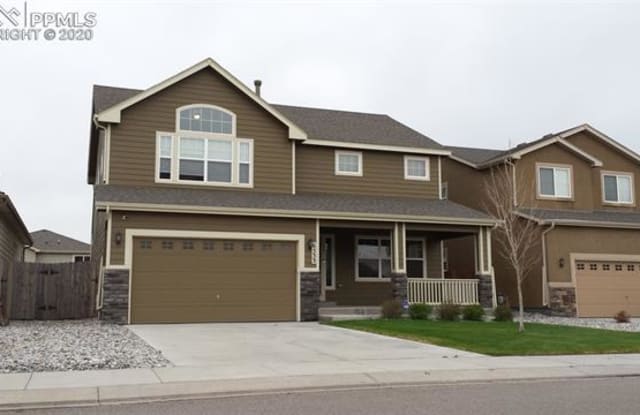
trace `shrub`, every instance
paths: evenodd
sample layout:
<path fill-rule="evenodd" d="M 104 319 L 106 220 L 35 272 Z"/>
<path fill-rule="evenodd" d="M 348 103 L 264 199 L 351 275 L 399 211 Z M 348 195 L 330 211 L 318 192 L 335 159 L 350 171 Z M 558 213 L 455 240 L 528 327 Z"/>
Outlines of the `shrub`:
<path fill-rule="evenodd" d="M 469 305 L 464 307 L 462 311 L 462 316 L 464 320 L 477 321 L 484 321 L 485 312 L 483 307 L 479 305 Z"/>
<path fill-rule="evenodd" d="M 494 310 L 494 320 L 497 321 L 513 321 L 513 315 L 512 311 L 510 307 L 506 305 L 498 305 Z"/>
<path fill-rule="evenodd" d="M 398 300 L 388 300 L 382 303 L 382 317 L 386 319 L 397 319 L 401 318 L 403 310 L 402 305 Z"/>
<path fill-rule="evenodd" d="M 432 306 L 425 304 L 418 303 L 409 305 L 409 315 L 411 319 L 416 320 L 427 320 L 432 312 Z"/>
<path fill-rule="evenodd" d="M 438 308 L 438 319 L 446 321 L 458 321 L 461 313 L 461 309 L 459 305 L 450 303 L 443 303 Z"/>
<path fill-rule="evenodd" d="M 618 323 L 629 323 L 631 318 L 630 314 L 625 311 L 626 310 L 620 310 L 614 317 L 615 321 Z"/>

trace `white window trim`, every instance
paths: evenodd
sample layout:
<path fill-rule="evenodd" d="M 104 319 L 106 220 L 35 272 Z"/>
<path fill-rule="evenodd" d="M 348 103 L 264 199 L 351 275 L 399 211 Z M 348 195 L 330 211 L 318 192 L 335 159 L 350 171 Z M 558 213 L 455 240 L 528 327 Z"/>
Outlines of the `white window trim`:
<path fill-rule="evenodd" d="M 210 133 L 194 131 L 184 131 L 177 129 L 175 133 L 156 131 L 155 178 L 155 183 L 167 183 L 200 186 L 226 187 L 245 188 L 253 188 L 254 184 L 254 140 L 247 138 L 240 138 L 227 134 Z M 181 138 L 192 138 L 205 140 L 204 159 L 196 159 L 187 157 L 182 159 L 202 160 L 204 163 L 204 181 L 183 180 L 179 178 L 180 146 L 181 142 Z M 231 142 L 232 151 L 231 165 L 231 182 L 207 181 L 208 157 L 208 140 L 219 140 Z M 172 138 L 171 175 L 171 179 L 162 179 L 159 177 L 160 169 L 160 145 L 162 136 L 168 136 Z M 239 169 L 240 165 L 239 156 L 239 144 L 245 142 L 249 143 L 249 183 L 239 183 Z M 179 122 L 179 110 L 192 106 L 181 107 L 176 111 L 177 122 Z M 235 134 L 235 119 L 234 117 L 233 130 Z"/>
<path fill-rule="evenodd" d="M 601 183 L 602 203 L 608 205 L 635 206 L 635 179 L 633 173 L 629 172 L 609 171 L 601 171 Z M 630 182 L 630 195 L 631 199 L 629 202 L 621 201 L 612 201 L 606 200 L 605 187 L 605 176 L 611 176 L 616 177 L 617 192 L 619 197 L 619 189 L 618 178 L 625 177 L 629 178 Z"/>
<path fill-rule="evenodd" d="M 573 200 L 574 195 L 573 192 L 573 166 L 571 165 L 558 164 L 542 163 L 536 163 L 536 180 L 537 198 L 541 199 L 564 200 Z M 540 170 L 544 168 L 549 169 L 553 169 L 554 173 L 554 190 L 558 190 L 555 181 L 555 170 L 568 170 L 569 194 L 570 195 L 566 196 L 546 195 L 541 193 L 541 189 Z"/>
<path fill-rule="evenodd" d="M 389 282 L 391 279 L 388 277 L 359 277 L 359 271 L 358 242 L 362 239 L 372 239 L 378 240 L 378 248 L 383 240 L 389 241 L 390 245 L 390 249 L 394 249 L 391 244 L 391 239 L 389 236 L 367 235 L 356 235 L 355 240 L 355 248 L 354 252 L 355 264 L 355 282 Z M 389 258 L 388 258 L 391 264 L 391 268 L 393 266 L 392 262 L 393 252 L 391 252 Z M 388 259 L 377 257 L 379 264 L 381 263 L 381 259 Z M 379 275 L 381 275 L 382 268 L 379 266 Z"/>
<path fill-rule="evenodd" d="M 208 104 L 189 104 L 176 109 L 175 118 L 176 118 L 175 123 L 176 132 L 183 133 L 192 133 L 213 134 L 222 135 L 228 137 L 236 137 L 236 120 L 237 118 L 235 113 L 225 108 L 214 105 Z M 232 130 L 230 134 L 222 133 L 213 133 L 200 131 L 186 130 L 180 130 L 180 112 L 192 108 L 201 108 L 199 107 L 207 108 L 220 111 L 229 114 L 232 118 Z"/>
<path fill-rule="evenodd" d="M 347 151 L 335 150 L 335 157 L 334 162 L 335 166 L 334 171 L 335 175 L 350 176 L 356 176 L 360 177 L 363 176 L 363 156 L 362 152 L 351 151 Z M 358 172 L 347 172 L 339 170 L 339 157 L 342 155 L 347 155 L 356 156 L 358 159 Z"/>
<path fill-rule="evenodd" d="M 430 159 L 427 157 L 423 157 L 404 155 L 404 179 L 407 180 L 430 181 Z M 424 162 L 425 166 L 425 176 L 420 176 L 410 175 L 408 171 L 408 161 L 420 161 Z"/>
<path fill-rule="evenodd" d="M 414 241 L 418 241 L 422 243 L 422 258 L 410 257 L 408 256 L 408 252 L 405 247 L 405 262 L 412 260 L 423 260 L 423 277 L 421 278 L 427 279 L 427 249 L 426 238 L 416 237 L 408 237 L 405 242 Z M 411 278 L 417 278 L 415 277 L 408 277 Z"/>
<path fill-rule="evenodd" d="M 444 181 L 446 182 L 442 182 L 441 187 L 441 194 L 440 196 L 441 200 L 447 200 L 449 199 L 448 186 L 448 182 Z"/>

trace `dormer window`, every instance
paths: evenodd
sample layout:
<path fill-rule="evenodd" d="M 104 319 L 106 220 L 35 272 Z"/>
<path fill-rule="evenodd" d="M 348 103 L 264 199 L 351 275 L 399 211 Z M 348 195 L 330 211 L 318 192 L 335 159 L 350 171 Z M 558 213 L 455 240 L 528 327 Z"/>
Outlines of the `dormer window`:
<path fill-rule="evenodd" d="M 176 109 L 176 133 L 157 133 L 157 153 L 156 182 L 163 182 L 248 187 L 253 186 L 253 139 L 236 138 L 236 116 L 231 112 L 211 105 L 193 105 Z"/>

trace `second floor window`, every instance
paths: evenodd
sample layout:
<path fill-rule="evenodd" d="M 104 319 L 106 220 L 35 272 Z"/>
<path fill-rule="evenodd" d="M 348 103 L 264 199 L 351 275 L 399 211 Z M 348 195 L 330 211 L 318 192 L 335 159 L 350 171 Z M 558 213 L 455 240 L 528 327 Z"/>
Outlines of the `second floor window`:
<path fill-rule="evenodd" d="M 563 167 L 542 165 L 538 167 L 538 195 L 542 197 L 551 198 L 572 198 L 571 173 L 571 167 Z"/>
<path fill-rule="evenodd" d="M 344 151 L 335 151 L 335 175 L 343 175 L 362 176 L 363 172 L 362 161 L 362 153 L 358 152 Z"/>
<path fill-rule="evenodd" d="M 633 177 L 631 174 L 617 173 L 603 173 L 602 177 L 603 185 L 603 199 L 605 203 L 628 204 L 633 204 Z"/>
<path fill-rule="evenodd" d="M 410 180 L 420 180 L 427 181 L 430 179 L 429 174 L 429 159 L 424 157 L 406 156 L 405 155 L 404 160 L 405 179 Z"/>
<path fill-rule="evenodd" d="M 253 140 L 235 137 L 235 115 L 216 107 L 197 105 L 179 108 L 176 112 L 176 133 L 157 133 L 157 169 L 156 180 L 162 182 L 195 183 L 249 187 L 253 185 Z"/>

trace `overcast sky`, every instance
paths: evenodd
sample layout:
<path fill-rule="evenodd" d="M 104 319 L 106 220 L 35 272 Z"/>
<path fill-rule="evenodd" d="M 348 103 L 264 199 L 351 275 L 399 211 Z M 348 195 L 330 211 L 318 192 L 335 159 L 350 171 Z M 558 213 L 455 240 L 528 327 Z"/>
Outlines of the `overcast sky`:
<path fill-rule="evenodd" d="M 489 3 L 366 2 L 346 1 L 284 2 L 230 2 L 162 1 L 57 2 L 49 1 L 28 1 L 30 10 L 97 12 L 95 38 L 88 42 L 0 42 L 0 188 L 11 196 L 30 230 L 46 228 L 89 242 L 92 192 L 86 180 L 92 84 L 102 84 L 138 88 L 150 86 L 207 57 L 212 57 L 249 86 L 255 78 L 263 79 L 263 95 L 269 102 L 391 114 L 395 118 L 444 144 L 501 148 L 586 122 L 640 152 L 640 5 L 632 3 Z M 0 6 L 22 8 L 22 1 L 0 0 Z"/>

